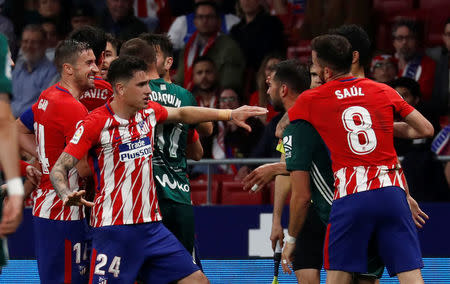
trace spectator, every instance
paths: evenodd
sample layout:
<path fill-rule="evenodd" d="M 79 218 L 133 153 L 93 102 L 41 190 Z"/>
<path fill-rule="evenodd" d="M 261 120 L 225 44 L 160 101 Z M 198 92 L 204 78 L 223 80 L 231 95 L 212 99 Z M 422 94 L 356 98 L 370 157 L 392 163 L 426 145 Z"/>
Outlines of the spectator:
<path fill-rule="evenodd" d="M 450 95 L 449 72 L 450 64 L 449 66 L 450 58 L 450 16 L 446 22 L 442 36 L 443 41 L 444 45 L 443 46 L 427 50 L 427 54 L 434 59 L 437 65 L 436 66 L 435 78 L 433 91 L 432 100 L 434 104 L 440 107 L 440 114 L 444 116 L 449 115 L 450 105 Z M 446 120 L 448 121 L 444 124 L 449 124 L 450 121 Z"/>
<path fill-rule="evenodd" d="M 239 0 L 237 7 L 238 13 L 242 20 L 232 28 L 230 32 L 231 36 L 239 43 L 247 60 L 247 67 L 254 72 L 258 69 L 264 57 L 271 52 L 278 52 L 282 54 L 286 54 L 285 45 L 285 40 L 283 36 L 283 25 L 278 18 L 269 14 L 263 4 L 263 0 Z"/>
<path fill-rule="evenodd" d="M 50 19 L 44 19 L 44 20 L 41 25 L 46 35 L 46 57 L 51 61 L 53 61 L 56 47 L 61 38 L 61 36 L 59 33 L 56 22 L 54 20 Z"/>
<path fill-rule="evenodd" d="M 376 81 L 382 83 L 389 83 L 393 81 L 393 80 L 397 78 L 397 61 L 392 55 L 386 54 L 381 54 L 376 56 L 372 60 L 370 70 L 372 79 Z"/>
<path fill-rule="evenodd" d="M 283 60 L 283 56 L 276 54 L 270 54 L 265 57 L 257 73 L 256 80 L 257 86 L 257 90 L 251 94 L 249 101 L 249 105 L 254 106 L 258 106 L 265 107 L 269 110 L 266 116 L 259 116 L 260 120 L 266 125 L 274 116 L 278 114 L 273 108 L 270 101 L 270 98 L 267 93 L 268 86 L 266 82 L 267 78 L 274 69 L 273 68 L 276 64 Z"/>
<path fill-rule="evenodd" d="M 47 88 L 52 78 L 56 76 L 57 72 L 56 68 L 45 55 L 46 47 L 45 43 L 46 35 L 41 26 L 37 25 L 29 25 L 24 28 L 22 35 L 21 48 L 23 56 L 17 63 L 12 73 L 12 85 L 14 97 L 11 103 L 12 112 L 15 117 L 19 116 L 34 103 L 35 103 L 41 92 Z"/>
<path fill-rule="evenodd" d="M 70 11 L 71 13 L 70 17 L 71 29 L 74 30 L 78 29 L 84 26 L 93 26 L 96 24 L 95 17 L 94 9 L 88 2 L 84 2 L 78 5 L 72 6 Z"/>
<path fill-rule="evenodd" d="M 215 159 L 240 158 L 248 158 L 252 149 L 258 142 L 263 130 L 263 125 L 259 119 L 255 118 L 251 118 L 246 121 L 252 128 L 251 133 L 229 122 L 217 122 L 217 134 L 213 137 L 212 152 L 212 157 Z M 241 106 L 238 95 L 233 89 L 225 89 L 220 93 L 219 106 L 222 109 L 235 109 Z M 218 168 L 222 173 L 231 174 L 237 174 L 239 167 L 238 165 L 231 165 L 229 166 L 223 165 Z"/>
<path fill-rule="evenodd" d="M 270 13 L 276 16 L 280 19 L 283 24 L 284 28 L 284 33 L 288 41 L 289 46 L 297 45 L 300 39 L 299 34 L 299 30 L 303 23 L 304 19 L 305 7 L 306 0 L 272 0 L 270 7 Z"/>
<path fill-rule="evenodd" d="M 120 43 L 121 42 L 116 39 L 110 34 L 106 34 L 106 41 L 107 39 L 106 47 L 103 60 L 99 67 L 100 67 L 100 73 L 101 77 L 105 80 L 107 79 L 108 70 L 111 63 L 113 61 L 118 57 L 120 49 Z"/>
<path fill-rule="evenodd" d="M 316 0 L 312 1 L 307 1 L 304 21 L 299 31 L 300 39 L 312 40 L 316 36 L 327 33 L 330 28 L 334 28 L 346 24 L 355 24 L 362 27 L 364 30 L 369 31 L 371 8 L 371 1 L 367 0 Z"/>
<path fill-rule="evenodd" d="M 198 105 L 204 107 L 217 108 L 218 104 L 218 93 L 219 85 L 217 79 L 217 72 L 214 63 L 210 58 L 206 57 L 200 57 L 196 59 L 193 65 L 193 87 L 192 92 L 197 101 Z"/>
<path fill-rule="evenodd" d="M 392 32 L 393 38 L 393 45 L 395 49 L 395 56 L 398 60 L 398 76 L 411 78 L 419 83 L 423 97 L 423 101 L 430 101 L 434 82 L 434 78 L 436 63 L 430 58 L 419 51 L 419 27 L 417 22 L 409 19 L 399 19 L 394 23 Z"/>
<path fill-rule="evenodd" d="M 426 139 L 416 139 L 410 140 L 395 138 L 394 145 L 397 153 L 404 157 L 402 165 L 411 195 L 418 201 L 450 201 L 450 193 L 448 189 L 443 167 L 441 162 L 434 159 L 434 155 L 431 150 L 431 146 L 432 138 Z M 436 134 L 439 130 L 439 123 L 437 115 L 424 104 L 421 100 L 421 93 L 419 84 L 411 78 L 402 77 L 395 80 L 391 85 L 406 101 L 420 112 L 432 123 Z"/>
<path fill-rule="evenodd" d="M 39 23 L 47 19 L 51 19 L 55 21 L 60 34 L 64 34 L 68 33 L 70 29 L 70 25 L 68 21 L 69 17 L 68 16 L 69 7 L 70 3 L 69 1 L 59 0 L 38 0 L 38 8 L 37 10 L 39 14 L 40 18 Z"/>
<path fill-rule="evenodd" d="M 178 16 L 174 21 L 170 27 L 168 34 L 174 46 L 174 50 L 179 50 L 183 48 L 189 39 L 192 35 L 197 29 L 194 23 L 195 15 L 194 13 L 190 13 L 186 15 Z M 231 28 L 241 20 L 238 17 L 232 14 L 219 13 L 220 21 L 220 31 L 225 34 L 228 34 Z M 205 0 L 195 0 L 196 4 Z"/>
<path fill-rule="evenodd" d="M 136 17 L 146 25 L 149 32 L 153 32 L 158 29 L 159 23 L 160 21 L 158 16 L 159 12 L 163 10 L 168 5 L 167 1 L 161 0 L 134 0 L 133 6 L 134 14 Z"/>
<path fill-rule="evenodd" d="M 136 37 L 142 33 L 147 32 L 147 26 L 133 15 L 133 0 L 106 0 L 107 8 L 101 20 L 101 26 L 107 33 L 111 33 L 118 39 L 125 41 L 132 38 Z"/>
<path fill-rule="evenodd" d="M 179 58 L 178 70 L 174 80 L 179 83 L 183 82 L 183 86 L 188 90 L 192 90 L 192 77 L 193 63 L 198 56 L 208 56 L 215 64 L 218 76 L 218 80 L 222 88 L 231 88 L 238 90 L 242 90 L 243 77 L 245 65 L 245 59 L 237 43 L 228 36 L 220 33 L 219 16 L 216 4 L 210 1 L 196 3 L 195 10 L 195 16 L 194 23 L 197 29 L 190 38 L 184 49 L 180 54 Z"/>

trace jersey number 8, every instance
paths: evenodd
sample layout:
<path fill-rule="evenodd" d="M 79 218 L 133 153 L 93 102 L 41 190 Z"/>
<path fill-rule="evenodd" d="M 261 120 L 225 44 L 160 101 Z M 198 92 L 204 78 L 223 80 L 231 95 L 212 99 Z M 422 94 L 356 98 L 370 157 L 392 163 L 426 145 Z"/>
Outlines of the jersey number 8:
<path fill-rule="evenodd" d="M 343 124 L 348 133 L 347 134 L 347 138 L 349 146 L 352 152 L 358 155 L 365 155 L 370 153 L 376 148 L 377 144 L 377 140 L 375 132 L 372 128 L 372 120 L 370 114 L 367 109 L 360 106 L 353 106 L 344 110 L 342 117 Z"/>

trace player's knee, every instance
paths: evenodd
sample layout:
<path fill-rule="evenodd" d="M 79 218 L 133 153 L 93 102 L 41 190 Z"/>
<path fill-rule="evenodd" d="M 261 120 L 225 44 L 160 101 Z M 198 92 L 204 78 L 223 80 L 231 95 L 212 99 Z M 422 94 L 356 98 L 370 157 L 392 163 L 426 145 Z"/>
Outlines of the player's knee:
<path fill-rule="evenodd" d="M 320 271 L 316 269 L 299 269 L 301 270 L 296 270 L 295 272 L 298 282 L 298 283 L 307 284 L 319 284 L 320 282 Z"/>
<path fill-rule="evenodd" d="M 210 283 L 206 276 L 199 270 L 195 272 L 177 282 L 179 284 L 208 284 Z"/>

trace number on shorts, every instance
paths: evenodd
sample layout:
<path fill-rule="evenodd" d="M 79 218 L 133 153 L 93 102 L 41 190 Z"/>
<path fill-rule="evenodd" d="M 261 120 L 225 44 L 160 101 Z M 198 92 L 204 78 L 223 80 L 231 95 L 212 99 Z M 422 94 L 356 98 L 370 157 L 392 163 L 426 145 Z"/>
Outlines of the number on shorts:
<path fill-rule="evenodd" d="M 343 124 L 348 133 L 347 138 L 349 146 L 352 152 L 358 155 L 363 155 L 371 153 L 375 149 L 377 145 L 377 140 L 375 132 L 372 128 L 372 120 L 370 114 L 366 108 L 359 106 L 353 106 L 344 110 L 342 117 Z M 355 119 L 359 120 L 358 125 L 355 120 Z M 362 138 L 363 142 L 359 139 Z"/>
<path fill-rule="evenodd" d="M 76 243 L 73 247 L 73 251 L 75 251 L 75 263 L 79 264 L 79 262 L 80 264 L 82 259 L 84 261 L 87 260 L 87 245 L 84 245 L 83 255 L 81 259 L 81 256 L 82 244 L 80 243 Z"/>
<path fill-rule="evenodd" d="M 98 254 L 96 260 L 97 262 L 100 261 L 95 267 L 94 273 L 97 275 L 105 275 L 105 271 L 101 269 L 106 265 L 108 259 L 107 255 L 103 254 Z M 120 267 L 121 257 L 115 256 L 114 257 L 108 269 L 109 274 L 110 273 L 114 275 L 113 276 L 117 278 L 119 276 L 120 272 Z"/>

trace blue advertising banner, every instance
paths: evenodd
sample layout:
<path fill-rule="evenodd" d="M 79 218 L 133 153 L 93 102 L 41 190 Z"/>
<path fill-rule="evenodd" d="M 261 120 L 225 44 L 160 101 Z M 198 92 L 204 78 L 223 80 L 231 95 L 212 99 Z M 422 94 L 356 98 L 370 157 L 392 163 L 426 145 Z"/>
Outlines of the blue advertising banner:
<path fill-rule="evenodd" d="M 199 246 L 201 259 L 243 259 L 263 257 L 272 257 L 273 255 L 269 238 L 271 229 L 272 215 L 272 206 L 197 206 L 195 210 L 197 238 Z M 448 226 L 448 220 L 450 216 L 450 203 L 425 203 L 420 206 L 430 217 L 423 229 L 419 231 L 423 257 L 450 257 L 450 226 Z M 34 259 L 34 251 L 33 226 L 30 209 L 26 209 L 23 222 L 18 231 L 8 238 L 11 259 Z M 287 229 L 288 213 L 288 207 L 286 206 L 283 213 L 283 226 Z"/>

